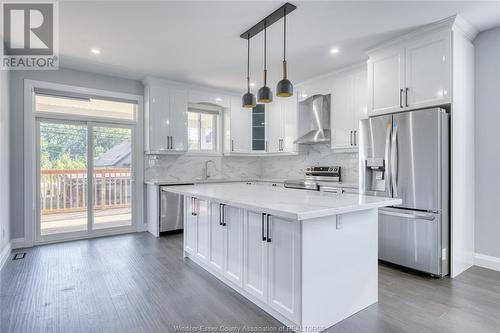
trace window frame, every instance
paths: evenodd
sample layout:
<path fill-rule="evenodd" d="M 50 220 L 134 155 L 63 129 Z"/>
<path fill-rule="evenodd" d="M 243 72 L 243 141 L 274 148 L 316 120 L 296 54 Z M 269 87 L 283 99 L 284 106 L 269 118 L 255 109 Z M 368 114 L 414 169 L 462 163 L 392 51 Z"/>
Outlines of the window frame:
<path fill-rule="evenodd" d="M 24 167 L 23 173 L 24 187 L 23 203 L 24 217 L 24 239 L 18 246 L 25 247 L 67 240 L 68 238 L 61 239 L 39 240 L 35 239 L 36 231 L 36 215 L 34 207 L 37 201 L 36 181 L 36 164 L 34 160 L 36 153 L 36 122 L 38 118 L 88 122 L 106 125 L 129 125 L 134 127 L 133 136 L 133 148 L 135 156 L 135 171 L 132 177 L 135 190 L 134 202 L 136 209 L 132 213 L 132 226 L 118 230 L 98 230 L 92 233 L 78 238 L 78 239 L 91 238 L 113 234 L 147 231 L 148 226 L 143 219 L 144 213 L 144 159 L 140 158 L 144 150 L 144 133 L 143 96 L 125 93 L 50 82 L 24 79 L 23 100 L 24 131 L 23 135 L 24 141 L 23 163 Z M 77 94 L 123 100 L 128 100 L 137 104 L 135 121 L 110 118 L 106 118 L 83 116 L 71 117 L 71 115 L 39 112 L 35 112 L 35 93 L 36 89 L 46 89 L 71 94 Z"/>
<path fill-rule="evenodd" d="M 189 147 L 189 138 L 188 142 L 186 155 L 197 156 L 222 156 L 222 123 L 223 109 L 219 105 L 215 105 L 206 103 L 197 103 L 189 105 L 188 110 L 188 120 L 189 118 L 189 113 L 198 113 L 198 125 L 199 143 L 200 149 L 196 150 L 191 150 Z M 209 150 L 205 150 L 201 149 L 201 114 L 209 114 L 215 116 L 214 123 L 214 130 L 215 132 L 213 149 Z M 188 126 L 188 132 L 189 130 L 189 124 Z"/>

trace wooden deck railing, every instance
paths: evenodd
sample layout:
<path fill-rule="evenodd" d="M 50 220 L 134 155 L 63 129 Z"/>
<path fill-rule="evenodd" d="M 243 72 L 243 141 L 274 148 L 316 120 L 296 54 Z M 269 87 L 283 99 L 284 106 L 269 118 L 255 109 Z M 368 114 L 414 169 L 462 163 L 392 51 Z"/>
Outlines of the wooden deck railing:
<path fill-rule="evenodd" d="M 40 182 L 41 204 L 42 214 L 82 211 L 86 210 L 88 206 L 88 177 L 87 170 L 42 170 Z M 93 173 L 94 209 L 102 209 L 130 207 L 131 199 L 131 172 L 130 168 L 96 168 Z"/>

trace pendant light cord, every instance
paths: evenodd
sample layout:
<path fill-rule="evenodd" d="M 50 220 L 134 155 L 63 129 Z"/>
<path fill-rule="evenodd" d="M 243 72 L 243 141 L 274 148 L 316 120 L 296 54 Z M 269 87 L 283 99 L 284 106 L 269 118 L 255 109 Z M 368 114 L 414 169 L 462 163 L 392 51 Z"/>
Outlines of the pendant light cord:
<path fill-rule="evenodd" d="M 283 57 L 283 61 L 286 61 L 286 6 L 284 9 L 284 39 L 284 45 L 283 52 L 284 50 Z"/>
<path fill-rule="evenodd" d="M 267 86 L 267 56 L 266 58 L 267 52 L 267 22 L 264 22 L 264 86 Z"/>
<path fill-rule="evenodd" d="M 250 90 L 250 83 L 249 70 L 250 64 L 249 66 L 250 52 L 250 36 L 248 35 L 247 53 L 247 91 L 249 94 Z"/>

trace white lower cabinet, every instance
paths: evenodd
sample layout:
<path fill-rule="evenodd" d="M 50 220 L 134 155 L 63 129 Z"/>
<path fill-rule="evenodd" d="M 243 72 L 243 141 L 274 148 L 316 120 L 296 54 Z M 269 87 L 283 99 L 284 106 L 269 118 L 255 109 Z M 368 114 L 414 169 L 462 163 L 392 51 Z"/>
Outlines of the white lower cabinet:
<path fill-rule="evenodd" d="M 197 218 L 197 241 L 196 256 L 201 260 L 208 263 L 209 253 L 210 247 L 209 240 L 210 232 L 209 205 L 207 200 L 194 199 L 195 207 L 195 218 Z"/>
<path fill-rule="evenodd" d="M 294 322 L 300 321 L 300 274 L 301 270 L 300 265 L 300 225 L 299 221 L 286 220 L 275 216 L 268 217 L 269 228 L 268 226 L 269 233 L 265 236 L 268 238 L 268 265 L 269 269 L 268 280 L 268 291 L 269 289 L 268 303 L 273 309 Z"/>
<path fill-rule="evenodd" d="M 243 257 L 243 214 L 242 209 L 224 205 L 222 208 L 223 218 L 223 222 L 225 229 L 225 240 L 224 245 L 225 249 L 224 254 L 225 259 L 224 272 L 224 276 L 229 280 L 242 288 Z"/>
<path fill-rule="evenodd" d="M 219 273 L 223 275 L 224 265 L 224 228 L 223 223 L 221 218 L 222 216 L 221 212 L 222 208 L 222 205 L 217 203 L 210 203 L 210 232 L 209 230 L 210 238 L 209 263 L 210 267 Z"/>
<path fill-rule="evenodd" d="M 247 218 L 245 222 L 244 237 L 244 290 L 263 302 L 279 313 L 293 322 L 298 323 L 300 318 L 300 222 L 284 219 L 270 215 L 251 211 L 247 211 Z"/>
<path fill-rule="evenodd" d="M 197 250 L 197 243 L 198 223 L 198 219 L 195 213 L 195 202 L 194 204 L 195 199 L 191 197 L 185 197 L 185 215 L 184 238 L 184 249 L 187 253 L 191 254 L 195 254 Z"/>
<path fill-rule="evenodd" d="M 244 229 L 244 273 L 243 288 L 249 293 L 263 302 L 267 303 L 268 293 L 268 247 L 265 235 L 265 214 L 251 211 L 247 211 L 247 217 Z"/>
<path fill-rule="evenodd" d="M 300 301 L 301 295 L 300 274 L 300 249 L 301 245 L 300 222 L 280 218 L 263 213 L 221 204 L 216 202 L 210 202 L 190 197 L 185 197 L 185 226 L 184 249 L 186 253 L 224 281 L 243 293 L 247 293 L 257 300 L 264 304 L 263 308 L 281 315 L 292 323 L 300 323 Z"/>

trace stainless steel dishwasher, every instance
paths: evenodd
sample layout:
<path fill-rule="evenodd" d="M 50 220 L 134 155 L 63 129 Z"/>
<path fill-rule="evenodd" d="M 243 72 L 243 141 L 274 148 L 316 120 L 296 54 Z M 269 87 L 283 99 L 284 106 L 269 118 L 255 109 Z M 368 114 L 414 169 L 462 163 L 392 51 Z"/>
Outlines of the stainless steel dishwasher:
<path fill-rule="evenodd" d="M 160 232 L 172 231 L 177 230 L 182 230 L 184 225 L 183 204 L 184 196 L 166 191 L 167 185 L 163 185 L 160 189 Z M 191 183 L 184 183 L 182 184 L 174 184 L 170 186 L 190 185 L 194 185 Z"/>

